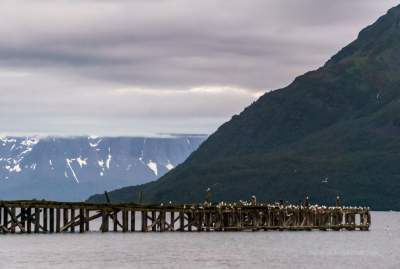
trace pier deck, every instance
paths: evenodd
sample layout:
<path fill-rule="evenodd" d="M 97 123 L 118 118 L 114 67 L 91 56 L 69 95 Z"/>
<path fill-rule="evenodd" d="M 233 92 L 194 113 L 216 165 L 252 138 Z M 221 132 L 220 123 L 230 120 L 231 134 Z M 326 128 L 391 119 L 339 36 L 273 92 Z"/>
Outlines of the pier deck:
<path fill-rule="evenodd" d="M 269 204 L 257 204 L 253 205 L 240 203 L 228 204 L 221 203 L 217 205 L 201 204 L 169 204 L 165 205 L 121 204 L 108 204 L 72 203 L 30 200 L 28 201 L 0 201 L 0 234 L 9 233 L 47 233 L 78 232 L 83 233 L 96 230 L 103 232 L 150 232 L 219 231 L 245 231 L 290 230 L 294 231 L 309 230 L 355 230 L 368 231 L 371 221 L 369 208 L 353 207 L 328 207 L 313 205 L 308 206 Z"/>

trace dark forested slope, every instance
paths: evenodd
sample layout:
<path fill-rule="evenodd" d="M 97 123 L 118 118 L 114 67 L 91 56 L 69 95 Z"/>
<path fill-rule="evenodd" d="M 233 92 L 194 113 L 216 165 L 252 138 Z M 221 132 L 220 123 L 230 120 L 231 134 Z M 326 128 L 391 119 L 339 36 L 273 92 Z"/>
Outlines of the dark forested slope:
<path fill-rule="evenodd" d="M 400 209 L 400 6 L 396 6 L 372 25 L 361 31 L 357 39 L 339 52 L 322 67 L 297 78 L 288 87 L 268 93 L 222 126 L 212 135 L 183 163 L 155 182 L 134 187 L 129 187 L 114 191 L 110 194 L 113 201 L 137 201 L 139 191 L 143 191 L 145 201 L 157 202 L 162 201 L 191 202 L 204 200 L 206 188 L 210 188 L 214 200 L 230 200 L 245 199 L 254 194 L 263 200 L 281 200 L 298 201 L 308 194 L 315 202 L 329 202 L 339 193 L 348 204 L 369 205 L 376 209 Z M 105 197 L 95 194 L 90 201 L 101 201 Z"/>

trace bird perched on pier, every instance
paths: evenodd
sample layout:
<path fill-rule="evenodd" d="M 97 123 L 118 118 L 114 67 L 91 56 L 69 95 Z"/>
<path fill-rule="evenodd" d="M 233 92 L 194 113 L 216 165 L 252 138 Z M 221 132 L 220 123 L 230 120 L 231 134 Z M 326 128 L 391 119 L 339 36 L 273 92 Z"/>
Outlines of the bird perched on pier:
<path fill-rule="evenodd" d="M 336 207 L 341 207 L 342 206 L 341 203 L 340 196 L 337 196 L 336 199 Z"/>
<path fill-rule="evenodd" d="M 251 198 L 251 205 L 256 205 L 257 203 L 256 197 L 254 194 Z"/>
<path fill-rule="evenodd" d="M 309 196 L 306 196 L 306 197 L 303 204 L 305 207 L 309 207 Z"/>

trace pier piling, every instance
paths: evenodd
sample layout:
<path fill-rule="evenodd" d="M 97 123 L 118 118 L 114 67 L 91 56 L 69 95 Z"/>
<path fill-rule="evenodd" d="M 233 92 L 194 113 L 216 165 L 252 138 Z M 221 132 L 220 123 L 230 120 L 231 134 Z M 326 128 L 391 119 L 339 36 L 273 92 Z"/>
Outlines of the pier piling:
<path fill-rule="evenodd" d="M 211 204 L 162 205 L 122 204 L 110 204 L 69 203 L 46 201 L 24 201 L 0 201 L 0 234 L 11 233 L 31 233 L 33 228 L 33 233 L 56 233 L 79 230 L 79 233 L 89 232 L 91 221 L 100 221 L 100 232 L 109 232 L 109 221 L 112 220 L 112 232 L 134 232 L 139 231 L 143 232 L 208 231 L 235 231 L 304 230 L 338 231 L 343 229 L 351 231 L 358 230 L 367 232 L 371 223 L 371 215 L 368 207 L 349 207 L 339 206 L 327 207 L 307 204 L 307 206 L 299 205 L 267 204 L 253 203 Z M 140 219 L 135 217 L 141 215 Z"/>

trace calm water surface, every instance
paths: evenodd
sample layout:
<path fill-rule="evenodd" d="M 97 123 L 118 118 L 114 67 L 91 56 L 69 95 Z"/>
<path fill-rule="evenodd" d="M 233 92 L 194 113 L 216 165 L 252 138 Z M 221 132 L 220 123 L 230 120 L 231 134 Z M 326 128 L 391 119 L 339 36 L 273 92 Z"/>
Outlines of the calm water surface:
<path fill-rule="evenodd" d="M 97 268 L 247 268 L 396 268 L 400 268 L 400 213 L 394 212 L 373 212 L 372 217 L 373 225 L 370 232 L 319 232 L 252 232 L 230 233 L 137 233 L 131 234 L 113 233 L 103 234 L 95 232 L 87 234 L 27 235 L 0 235 L 0 269 L 21 268 Z"/>

